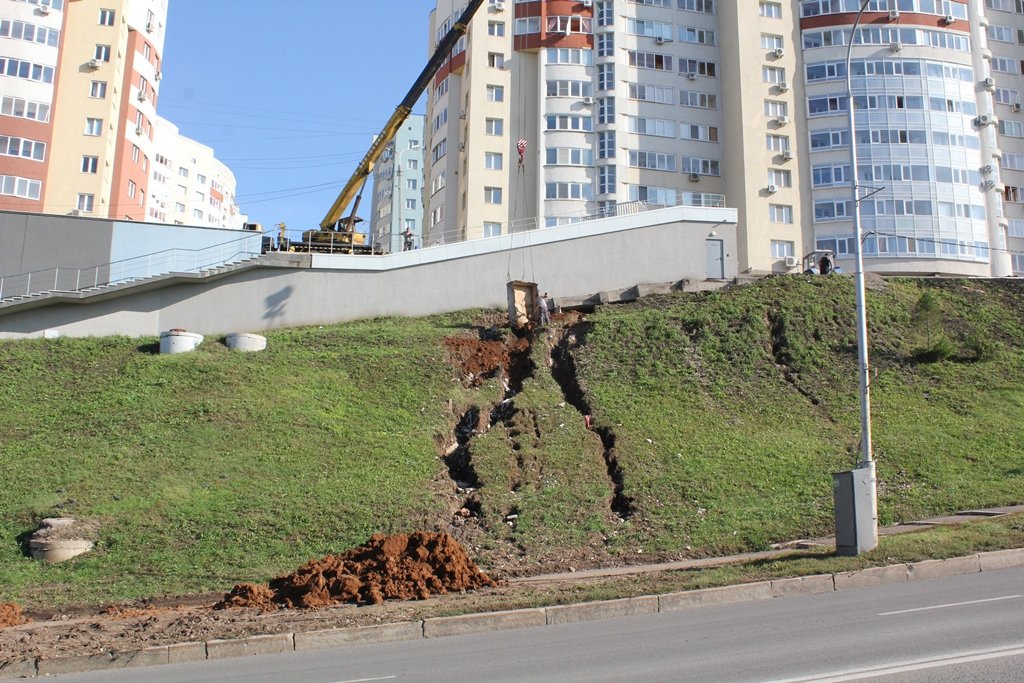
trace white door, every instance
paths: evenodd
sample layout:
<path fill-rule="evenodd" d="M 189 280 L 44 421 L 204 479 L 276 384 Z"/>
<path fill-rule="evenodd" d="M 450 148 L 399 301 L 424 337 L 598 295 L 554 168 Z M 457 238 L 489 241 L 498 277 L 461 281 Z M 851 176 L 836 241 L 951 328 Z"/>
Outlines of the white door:
<path fill-rule="evenodd" d="M 723 240 L 715 239 L 706 239 L 706 261 L 707 279 L 724 279 L 724 245 Z"/>

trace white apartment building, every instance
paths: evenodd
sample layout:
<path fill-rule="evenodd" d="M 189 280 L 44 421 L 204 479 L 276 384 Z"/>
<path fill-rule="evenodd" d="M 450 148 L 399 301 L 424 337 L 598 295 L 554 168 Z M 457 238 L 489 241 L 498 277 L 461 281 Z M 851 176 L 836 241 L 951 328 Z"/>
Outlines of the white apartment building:
<path fill-rule="evenodd" d="M 786 272 L 796 268 L 801 256 L 818 247 L 835 251 L 838 265 L 852 271 L 853 244 L 850 154 L 846 102 L 846 53 L 861 0 L 491 0 L 477 15 L 428 93 L 424 201 L 427 243 L 467 239 L 565 223 L 641 201 L 644 206 L 724 204 L 739 209 L 739 269 L 755 272 Z M 851 61 L 866 268 L 883 272 L 998 276 L 1024 272 L 1024 121 L 1019 108 L 1024 50 L 1024 3 L 1017 0 L 870 0 L 854 42 Z M 461 0 L 438 0 L 430 20 L 430 50 L 463 10 Z M 518 142 L 526 142 L 521 166 Z"/>
<path fill-rule="evenodd" d="M 214 149 L 180 134 L 177 127 L 165 119 L 156 116 L 154 142 L 157 150 L 152 168 L 149 201 L 147 207 L 147 220 L 154 222 L 211 227 L 241 229 L 245 221 L 235 200 L 236 182 L 232 171 L 214 156 Z"/>
<path fill-rule="evenodd" d="M 423 139 L 424 115 L 411 114 L 407 119 L 393 139 L 384 150 L 373 170 L 373 199 L 368 230 L 372 244 L 380 246 L 387 254 L 404 250 L 406 242 L 404 235 L 407 230 L 411 235 L 411 244 L 413 248 L 422 246 L 423 228 Z"/>

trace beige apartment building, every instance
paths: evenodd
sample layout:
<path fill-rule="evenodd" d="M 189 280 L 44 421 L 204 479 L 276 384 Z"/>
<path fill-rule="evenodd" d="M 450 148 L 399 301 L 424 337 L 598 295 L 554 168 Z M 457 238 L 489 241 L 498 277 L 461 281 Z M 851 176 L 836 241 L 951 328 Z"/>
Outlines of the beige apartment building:
<path fill-rule="evenodd" d="M 863 244 L 868 269 L 883 272 L 994 276 L 1024 273 L 1024 120 L 1020 108 L 1024 30 L 1024 4 L 1018 0 L 870 0 L 855 35 L 852 28 L 863 0 L 492 0 L 480 10 L 429 91 L 426 116 L 424 204 L 426 244 L 477 238 L 574 222 L 588 216 L 637 211 L 666 205 L 729 206 L 739 210 L 739 269 L 759 273 L 795 271 L 812 249 L 831 249 L 839 266 L 852 271 L 854 246 L 845 58 L 850 41 Z M 463 9 L 460 0 L 439 0 L 429 19 L 431 51 Z"/>
<path fill-rule="evenodd" d="M 157 115 L 168 0 L 3 0 L 0 9 L 0 209 L 129 220 L 237 227 L 243 222 L 234 201 L 234 177 L 224 165 L 212 158 L 212 150 L 179 135 L 173 126 L 164 126 L 162 140 L 157 138 Z M 180 161 L 172 173 L 195 169 L 185 197 L 177 193 L 181 180 L 168 186 L 170 172 L 157 162 Z M 200 178 L 209 177 L 209 187 L 190 187 Z"/>

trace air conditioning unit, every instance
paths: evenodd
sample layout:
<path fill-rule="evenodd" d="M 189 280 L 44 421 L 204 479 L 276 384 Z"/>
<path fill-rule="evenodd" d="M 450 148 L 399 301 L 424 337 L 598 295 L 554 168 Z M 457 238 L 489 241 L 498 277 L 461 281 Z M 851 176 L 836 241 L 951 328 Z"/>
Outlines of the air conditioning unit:
<path fill-rule="evenodd" d="M 890 10 L 889 13 L 889 20 L 892 21 L 899 19 L 900 15 L 900 11 L 898 10 Z"/>
<path fill-rule="evenodd" d="M 766 189 L 769 194 L 774 194 L 778 192 L 778 186 L 774 184 L 769 184 Z"/>
<path fill-rule="evenodd" d="M 995 88 L 995 81 L 993 77 L 988 77 L 983 80 L 983 84 L 987 90 L 992 90 Z"/>
<path fill-rule="evenodd" d="M 689 180 L 692 182 L 698 182 L 700 179 L 700 174 L 695 172 L 691 172 L 689 175 Z"/>
<path fill-rule="evenodd" d="M 101 63 L 98 59 L 92 59 L 87 62 L 87 67 L 93 69 L 97 69 L 101 67 Z"/>
<path fill-rule="evenodd" d="M 774 50 L 774 54 L 776 58 L 781 58 L 784 56 L 785 52 L 784 48 L 780 47 Z"/>
<path fill-rule="evenodd" d="M 584 105 L 592 105 L 594 101 L 593 97 L 587 96 L 582 98 L 582 101 Z"/>
<path fill-rule="evenodd" d="M 147 22 L 145 29 L 148 32 L 153 32 L 154 28 L 154 26 L 153 22 Z"/>
<path fill-rule="evenodd" d="M 949 14 L 948 14 L 944 16 L 943 20 L 946 25 L 950 25 L 954 23 L 956 19 L 953 15 Z"/>
<path fill-rule="evenodd" d="M 785 81 L 780 81 L 777 85 L 779 92 L 783 93 L 788 92 L 789 88 L 789 84 Z"/>
<path fill-rule="evenodd" d="M 994 188 L 996 184 L 994 180 L 992 179 L 988 179 L 983 183 L 983 187 L 986 189 L 992 189 Z"/>
<path fill-rule="evenodd" d="M 689 72 L 685 75 L 690 81 L 696 80 L 697 76 L 697 72 Z"/>
<path fill-rule="evenodd" d="M 460 120 L 464 120 L 466 118 L 466 114 L 465 110 L 461 110 L 463 111 L 460 111 L 459 118 Z"/>
<path fill-rule="evenodd" d="M 140 90 L 138 93 L 138 100 L 141 102 L 148 100 L 147 91 L 144 90 Z"/>
<path fill-rule="evenodd" d="M 460 151 L 465 151 L 465 143 L 460 143 L 459 148 Z"/>
<path fill-rule="evenodd" d="M 70 211 L 69 215 L 74 216 L 80 216 L 82 212 L 78 209 L 74 209 Z"/>
<path fill-rule="evenodd" d="M 891 52 L 898 52 L 902 51 L 903 47 L 902 42 L 894 42 L 890 44 L 889 48 Z"/>
<path fill-rule="evenodd" d="M 491 8 L 495 11 L 503 11 L 505 8 L 504 2 L 498 1 L 500 2 L 495 2 L 491 4 Z"/>
<path fill-rule="evenodd" d="M 790 150 L 785 150 L 782 152 L 782 156 L 783 160 L 792 160 L 793 158 L 793 152 Z"/>
<path fill-rule="evenodd" d="M 786 256 L 784 259 L 785 266 L 788 268 L 792 268 L 797 266 L 798 264 L 797 258 L 794 256 Z"/>
<path fill-rule="evenodd" d="M 162 72 L 158 70 L 155 74 L 154 79 L 159 82 L 162 78 Z"/>
<path fill-rule="evenodd" d="M 49 5 L 45 5 L 40 3 L 37 8 L 40 14 L 46 15 L 49 14 L 51 9 Z"/>
<path fill-rule="evenodd" d="M 582 0 L 582 3 L 583 7 L 592 7 L 593 5 L 593 0 Z"/>
<path fill-rule="evenodd" d="M 975 123 L 980 127 L 996 124 L 996 120 L 994 116 L 987 114 L 982 114 L 975 119 Z"/>
<path fill-rule="evenodd" d="M 981 54 L 982 58 L 988 61 L 991 61 L 993 57 L 993 54 L 991 50 L 987 48 L 981 49 Z"/>
<path fill-rule="evenodd" d="M 780 126 L 786 126 L 790 121 L 789 117 L 785 115 L 780 115 L 775 118 L 776 123 Z"/>
<path fill-rule="evenodd" d="M 141 126 L 137 126 L 135 130 L 136 134 L 141 136 L 144 132 L 144 128 Z"/>
<path fill-rule="evenodd" d="M 980 172 L 985 175 L 991 174 L 993 172 L 994 168 L 992 164 L 986 164 L 980 168 Z"/>
<path fill-rule="evenodd" d="M 1011 108 L 1013 112 L 1017 112 L 1018 113 L 1022 111 L 1022 104 L 1018 102 L 1012 105 Z"/>
<path fill-rule="evenodd" d="M 655 41 L 657 45 L 662 45 L 666 43 L 666 39 L 663 37 L 659 36 L 655 38 Z"/>

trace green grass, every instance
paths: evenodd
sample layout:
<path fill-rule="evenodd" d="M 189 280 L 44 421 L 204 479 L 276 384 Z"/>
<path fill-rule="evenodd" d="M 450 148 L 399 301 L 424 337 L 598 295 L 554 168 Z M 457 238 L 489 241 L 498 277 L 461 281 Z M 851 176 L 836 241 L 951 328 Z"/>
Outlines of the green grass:
<path fill-rule="evenodd" d="M 363 543 L 371 533 L 447 528 L 460 503 L 437 455 L 460 413 L 475 404 L 485 416 L 502 394 L 496 378 L 467 390 L 446 361 L 441 338 L 471 329 L 479 311 L 422 319 L 386 319 L 268 333 L 269 350 L 258 354 L 232 353 L 212 338 L 190 355 L 154 355 L 152 339 L 99 338 L 0 342 L 0 598 L 35 605 L 119 600 L 157 594 L 225 590 L 238 581 L 267 579 L 318 556 Z M 573 353 L 596 423 L 615 432 L 617 458 L 636 513 L 623 523 L 609 509 L 613 493 L 598 436 L 588 430 L 547 369 L 549 339 L 538 338 L 530 353 L 536 369 L 515 398 L 516 414 L 471 441 L 482 517 L 463 538 L 483 567 L 586 565 L 763 549 L 773 542 L 832 533 L 831 472 L 851 468 L 857 460 L 859 423 L 852 283 L 846 278 L 785 277 L 705 295 L 677 294 L 599 310 L 576 332 L 585 342 Z M 890 523 L 971 508 L 1024 502 L 1024 288 L 1012 283 L 894 281 L 870 295 L 875 433 L 882 522 Z M 17 539 L 35 528 L 40 518 L 60 513 L 99 521 L 98 551 L 62 565 L 44 566 L 22 555 Z M 915 361 L 925 333 L 912 315 L 925 287 L 935 295 L 945 335 L 957 349 L 951 358 L 931 364 Z"/>
<path fill-rule="evenodd" d="M 613 425 L 622 447 L 627 492 L 645 513 L 637 528 L 638 537 L 662 549 L 698 548 L 714 553 L 766 548 L 771 542 L 830 533 L 832 522 L 831 473 L 855 466 L 859 447 L 858 379 L 852 281 L 847 278 L 773 278 L 751 286 L 697 296 L 678 294 L 630 306 L 605 308 L 590 318 L 593 327 L 577 361 L 599 424 Z M 878 464 L 881 521 L 891 523 L 974 507 L 1024 502 L 1024 426 L 1020 420 L 1024 391 L 1023 329 L 1020 285 L 953 281 L 927 283 L 897 280 L 868 296 L 873 375 L 874 448 Z M 912 309 L 926 287 L 941 303 L 944 330 L 960 351 L 953 360 L 919 365 L 913 357 L 923 334 L 912 322 Z M 988 339 L 987 358 L 975 360 L 977 339 Z"/>

